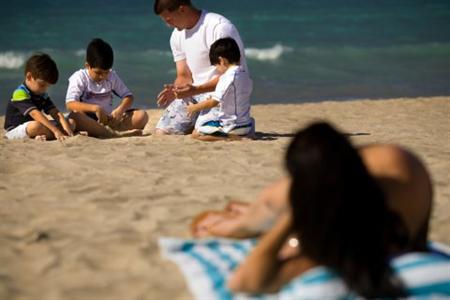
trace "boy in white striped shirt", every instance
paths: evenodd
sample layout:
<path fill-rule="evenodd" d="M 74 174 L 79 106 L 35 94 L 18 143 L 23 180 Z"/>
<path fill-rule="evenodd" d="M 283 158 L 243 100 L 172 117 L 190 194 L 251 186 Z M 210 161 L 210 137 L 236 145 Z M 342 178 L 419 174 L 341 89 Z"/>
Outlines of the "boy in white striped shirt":
<path fill-rule="evenodd" d="M 85 68 L 74 73 L 69 79 L 69 84 L 66 97 L 66 103 L 67 109 L 71 111 L 71 117 L 77 121 L 77 130 L 86 131 L 90 135 L 96 137 L 111 137 L 137 135 L 142 135 L 142 130 L 148 121 L 148 117 L 145 111 L 131 108 L 133 101 L 133 95 L 117 74 L 112 68 L 114 58 L 113 51 L 110 45 L 101 39 L 96 38 L 91 41 L 87 47 Z M 113 108 L 113 95 L 120 97 L 121 102 L 117 107 Z"/>

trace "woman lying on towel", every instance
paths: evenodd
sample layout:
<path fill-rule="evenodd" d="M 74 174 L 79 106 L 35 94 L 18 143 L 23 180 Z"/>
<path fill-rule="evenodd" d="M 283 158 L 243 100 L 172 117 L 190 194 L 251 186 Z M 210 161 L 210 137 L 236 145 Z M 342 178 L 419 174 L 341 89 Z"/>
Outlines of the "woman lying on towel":
<path fill-rule="evenodd" d="M 425 251 L 432 192 L 429 177 L 421 163 L 407 151 L 391 146 L 369 146 L 357 152 L 344 136 L 327 124 L 319 123 L 310 126 L 298 133 L 288 149 L 286 163 L 291 179 L 278 182 L 273 189 L 280 189 L 283 200 L 269 201 L 269 210 L 275 207 L 278 215 L 273 217 L 276 222 L 230 279 L 229 286 L 233 291 L 253 293 L 274 292 L 287 284 L 297 286 L 303 293 L 295 298 L 342 298 L 358 296 L 369 297 L 400 297 L 411 295 L 450 294 L 450 276 L 447 271 L 450 266 L 448 258 L 432 253 L 404 253 L 408 251 Z M 300 237 L 300 252 L 288 259 L 280 256 L 281 249 L 293 234 Z M 255 235 L 270 228 L 259 217 L 260 227 L 251 222 L 246 233 Z M 227 217 L 248 215 L 248 210 L 256 209 L 251 206 L 245 210 L 239 204 L 229 209 Z M 266 204 L 254 205 L 263 216 Z M 217 225 L 227 221 L 216 216 Z M 208 216 L 197 223 L 213 219 Z"/>
<path fill-rule="evenodd" d="M 425 167 L 415 155 L 401 147 L 390 145 L 368 145 L 357 149 L 357 154 L 351 146 L 352 154 L 357 158 L 361 157 L 364 171 L 369 173 L 369 177 L 381 188 L 389 208 L 398 214 L 405 226 L 402 239 L 404 244 L 403 251 L 421 251 L 426 248 L 428 228 L 432 202 L 432 190 L 430 177 Z M 223 211 L 207 211 L 198 215 L 191 224 L 192 235 L 199 238 L 211 236 L 235 238 L 243 238 L 256 237 L 268 231 L 274 224 L 279 216 L 289 208 L 289 196 L 291 184 L 291 176 L 282 178 L 266 188 L 255 201 L 249 203 L 234 201 L 229 203 Z M 341 180 L 353 180 L 339 177 L 346 169 L 333 171 L 330 166 L 324 166 L 319 161 L 318 163 L 329 176 L 336 176 L 335 185 L 339 185 Z M 340 157 L 343 153 L 338 153 L 335 146 L 331 145 L 328 151 L 333 153 L 345 165 L 344 157 Z M 347 141 L 343 135 L 336 133 L 342 139 Z M 358 188 L 351 183 L 351 189 Z M 297 137 L 290 148 L 294 147 Z M 306 171 L 307 178 L 310 171 Z M 329 141 L 330 144 L 335 141 Z"/>

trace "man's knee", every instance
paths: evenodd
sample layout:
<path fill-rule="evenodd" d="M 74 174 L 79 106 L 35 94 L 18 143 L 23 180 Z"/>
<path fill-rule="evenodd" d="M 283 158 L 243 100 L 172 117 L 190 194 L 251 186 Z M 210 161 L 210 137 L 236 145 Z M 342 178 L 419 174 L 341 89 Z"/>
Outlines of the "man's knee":
<path fill-rule="evenodd" d="M 167 131 L 163 129 L 158 128 L 155 130 L 155 134 L 158 135 L 169 135 L 171 134 Z"/>

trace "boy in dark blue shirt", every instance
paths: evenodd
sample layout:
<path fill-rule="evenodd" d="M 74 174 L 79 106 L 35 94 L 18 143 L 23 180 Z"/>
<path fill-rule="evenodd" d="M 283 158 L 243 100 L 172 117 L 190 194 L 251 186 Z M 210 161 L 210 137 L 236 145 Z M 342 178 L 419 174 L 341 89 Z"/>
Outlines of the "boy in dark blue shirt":
<path fill-rule="evenodd" d="M 5 136 L 9 139 L 16 139 L 33 138 L 42 140 L 51 139 L 63 140 L 68 136 L 73 136 L 73 131 L 77 125 L 72 119 L 66 120 L 64 116 L 56 107 L 50 99 L 46 92 L 49 87 L 57 82 L 59 74 L 56 64 L 47 54 L 37 53 L 32 56 L 27 60 L 25 68 L 25 81 L 14 92 L 7 106 L 4 127 L 6 131 Z M 53 120 L 49 120 L 41 111 L 52 116 Z"/>

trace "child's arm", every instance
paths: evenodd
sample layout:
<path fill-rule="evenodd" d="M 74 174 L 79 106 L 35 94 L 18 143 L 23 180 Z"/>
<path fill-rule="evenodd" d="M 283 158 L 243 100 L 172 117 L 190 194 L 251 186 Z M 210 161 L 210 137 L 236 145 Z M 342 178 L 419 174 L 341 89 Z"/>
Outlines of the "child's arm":
<path fill-rule="evenodd" d="M 195 86 L 191 84 L 187 84 L 183 86 L 179 86 L 174 88 L 175 96 L 178 98 L 184 98 L 191 97 L 196 95 L 210 92 L 214 91 L 216 87 L 219 80 L 220 76 L 215 76 L 209 81 L 201 85 Z"/>
<path fill-rule="evenodd" d="M 53 108 L 49 113 L 53 118 L 55 120 L 59 123 L 67 134 L 69 136 L 73 136 L 73 132 L 69 124 L 62 113 L 56 108 Z"/>
<path fill-rule="evenodd" d="M 112 121 L 113 123 L 109 125 L 114 125 L 114 123 L 120 123 L 123 115 L 126 111 L 126 110 L 130 108 L 134 100 L 133 94 L 118 75 L 115 71 L 111 72 L 110 79 L 112 83 L 112 90 L 115 95 L 119 96 L 122 100 L 120 104 L 111 112 Z"/>
<path fill-rule="evenodd" d="M 192 116 L 194 113 L 199 112 L 203 110 L 210 109 L 217 106 L 220 102 L 210 97 L 210 98 L 206 100 L 196 104 L 190 103 L 188 104 L 187 111 L 189 116 Z"/>
<path fill-rule="evenodd" d="M 66 103 L 66 106 L 69 111 L 88 112 L 95 113 L 99 122 L 103 124 L 108 124 L 108 116 L 104 110 L 98 105 L 80 102 L 81 101 L 70 101 Z"/>
<path fill-rule="evenodd" d="M 29 114 L 34 120 L 40 123 L 49 129 L 54 135 L 57 140 L 64 140 L 65 138 L 64 134 L 54 125 L 50 122 L 46 116 L 42 114 L 43 113 L 36 109 L 33 109 Z"/>
<path fill-rule="evenodd" d="M 132 95 L 128 95 L 122 99 L 122 101 L 119 106 L 118 106 L 112 111 L 111 115 L 114 120 L 119 121 L 123 115 L 126 111 L 126 110 L 130 108 L 134 100 L 134 98 Z"/>

